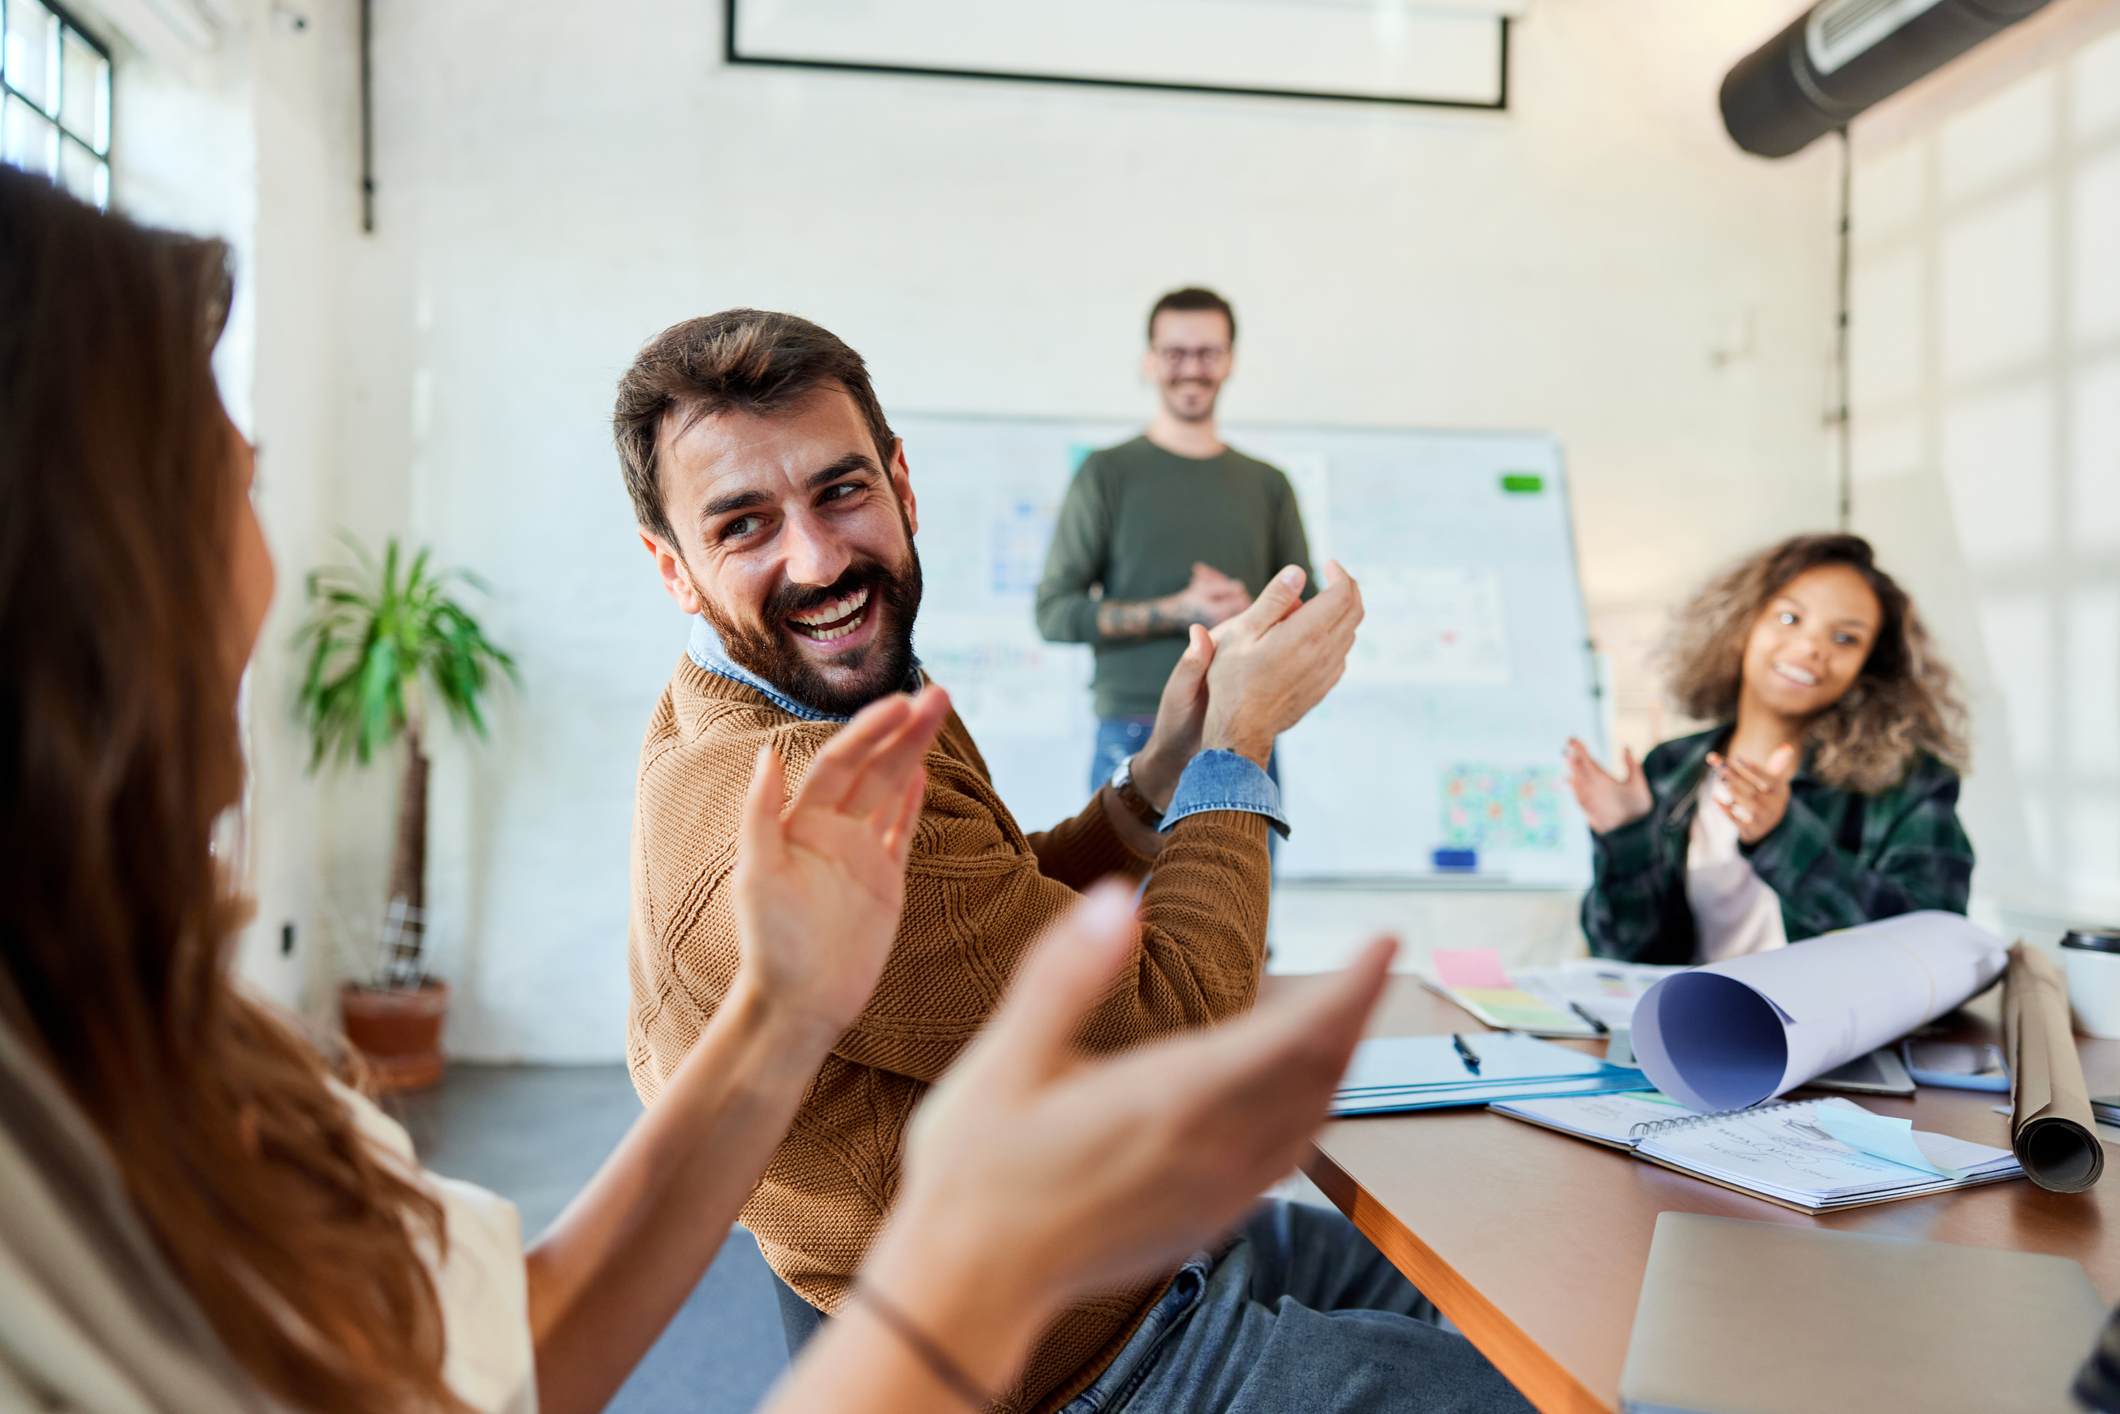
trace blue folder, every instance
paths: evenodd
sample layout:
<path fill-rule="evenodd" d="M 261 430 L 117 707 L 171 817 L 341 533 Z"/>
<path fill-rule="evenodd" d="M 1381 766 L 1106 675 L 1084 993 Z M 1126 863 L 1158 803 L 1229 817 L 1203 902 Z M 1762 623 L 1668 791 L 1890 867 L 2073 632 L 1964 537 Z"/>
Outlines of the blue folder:
<path fill-rule="evenodd" d="M 1359 1043 L 1338 1088 L 1343 1091 L 1493 1083 L 1505 1080 L 1592 1076 L 1618 1069 L 1601 1058 L 1537 1038 L 1509 1032 L 1472 1031 L 1457 1034 L 1373 1038 Z M 1468 1063 L 1460 1051 L 1460 1045 L 1476 1059 L 1476 1065 Z"/>
<path fill-rule="evenodd" d="M 1496 1100 L 1597 1093 L 1643 1088 L 1643 1072 L 1536 1038 L 1505 1032 L 1470 1032 L 1451 1035 L 1376 1038 L 1360 1043 L 1335 1095 L 1331 1112 L 1336 1115 L 1480 1105 Z"/>
<path fill-rule="evenodd" d="M 1502 1100 L 1520 1100 L 1631 1091 L 1645 1088 L 1647 1083 L 1640 1070 L 1622 1069 L 1611 1075 L 1538 1082 L 1404 1090 L 1377 1090 L 1336 1095 L 1327 1113 L 1333 1118 L 1459 1107 L 1478 1107 Z"/>

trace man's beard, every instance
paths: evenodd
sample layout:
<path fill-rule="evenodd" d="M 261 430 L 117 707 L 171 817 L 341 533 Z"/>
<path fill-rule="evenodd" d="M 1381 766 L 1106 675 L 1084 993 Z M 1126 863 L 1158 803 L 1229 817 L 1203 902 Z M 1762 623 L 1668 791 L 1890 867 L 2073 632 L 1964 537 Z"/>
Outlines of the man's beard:
<path fill-rule="evenodd" d="M 895 574 L 873 558 L 861 557 L 828 588 L 782 585 L 762 608 L 762 625 L 739 625 L 725 619 L 709 602 L 702 602 L 703 612 L 721 638 L 729 658 L 802 704 L 836 716 L 848 716 L 907 685 L 913 665 L 912 628 L 922 596 L 923 580 L 917 551 L 908 540 L 907 568 Z M 864 587 L 871 590 L 872 603 L 866 611 L 880 616 L 871 641 L 836 658 L 833 666 L 861 673 L 851 685 L 835 685 L 795 641 L 795 631 L 785 626 L 788 618 L 860 592 Z"/>
<path fill-rule="evenodd" d="M 1219 385 L 1190 380 L 1186 382 L 1166 385 L 1163 390 L 1163 401 L 1166 410 L 1179 421 L 1191 423 L 1208 421 L 1213 418 L 1219 395 Z M 1180 399 L 1196 390 L 1204 390 L 1207 394 L 1205 406 L 1196 411 L 1189 406 L 1181 405 Z"/>

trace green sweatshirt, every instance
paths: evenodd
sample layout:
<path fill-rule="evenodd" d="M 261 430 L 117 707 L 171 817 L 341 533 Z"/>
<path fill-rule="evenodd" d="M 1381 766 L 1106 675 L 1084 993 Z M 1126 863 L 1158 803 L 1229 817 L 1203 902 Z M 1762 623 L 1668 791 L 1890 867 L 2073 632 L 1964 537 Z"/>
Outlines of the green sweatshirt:
<path fill-rule="evenodd" d="M 1206 460 L 1179 456 L 1140 438 L 1090 454 L 1073 479 L 1060 514 L 1036 597 L 1036 622 L 1048 641 L 1089 643 L 1095 646 L 1094 708 L 1100 717 L 1151 715 L 1186 643 L 1183 635 L 1101 642 L 1093 586 L 1101 586 L 1103 600 L 1129 602 L 1161 598 L 1184 589 L 1198 560 L 1240 581 L 1254 596 L 1274 573 L 1291 562 L 1311 571 L 1307 539 L 1293 490 L 1280 469 L 1230 449 Z"/>

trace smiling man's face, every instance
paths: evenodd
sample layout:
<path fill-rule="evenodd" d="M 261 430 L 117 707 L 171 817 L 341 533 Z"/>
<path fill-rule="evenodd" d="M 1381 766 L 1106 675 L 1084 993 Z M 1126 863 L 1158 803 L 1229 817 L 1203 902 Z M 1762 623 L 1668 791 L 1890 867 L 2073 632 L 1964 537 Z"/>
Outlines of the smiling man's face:
<path fill-rule="evenodd" d="M 1213 418 L 1220 390 L 1233 368 L 1233 333 L 1230 319 L 1219 311 L 1170 309 L 1154 315 L 1149 346 L 1143 361 L 1144 374 L 1156 385 L 1165 409 L 1180 422 L 1199 423 Z"/>
<path fill-rule="evenodd" d="M 642 533 L 669 594 L 688 613 L 703 614 L 719 634 L 731 659 L 809 706 L 846 715 L 905 685 L 912 662 L 912 628 L 921 597 L 921 571 L 912 540 L 918 513 L 902 448 L 893 446 L 886 466 L 853 397 L 836 384 L 824 386 L 774 416 L 732 410 L 687 421 L 680 413 L 666 416 L 659 441 L 661 487 L 676 546 L 647 530 Z"/>

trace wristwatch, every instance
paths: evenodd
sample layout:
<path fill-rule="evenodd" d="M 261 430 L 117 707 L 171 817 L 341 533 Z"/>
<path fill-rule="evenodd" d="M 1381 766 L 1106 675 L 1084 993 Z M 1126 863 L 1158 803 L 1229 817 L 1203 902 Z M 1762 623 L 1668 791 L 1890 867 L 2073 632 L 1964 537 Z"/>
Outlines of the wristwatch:
<path fill-rule="evenodd" d="M 1150 828 L 1159 827 L 1164 812 L 1154 807 L 1134 783 L 1132 771 L 1133 756 L 1129 756 L 1120 762 L 1111 776 L 1109 784 L 1120 801 L 1137 819 Z"/>

